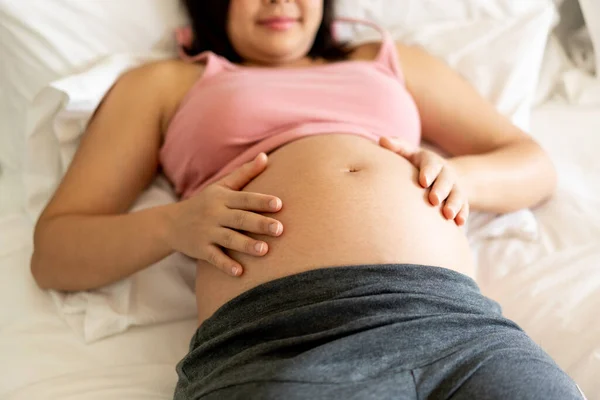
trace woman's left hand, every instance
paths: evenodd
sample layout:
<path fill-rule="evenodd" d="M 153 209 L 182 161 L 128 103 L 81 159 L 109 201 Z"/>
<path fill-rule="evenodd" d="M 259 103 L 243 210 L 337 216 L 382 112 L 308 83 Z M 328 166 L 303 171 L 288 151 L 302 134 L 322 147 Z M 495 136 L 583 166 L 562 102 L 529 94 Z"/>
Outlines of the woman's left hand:
<path fill-rule="evenodd" d="M 441 156 L 431 151 L 412 146 L 401 139 L 395 138 L 388 138 L 382 137 L 379 142 L 380 146 L 392 151 L 405 158 L 419 170 L 419 183 L 424 189 L 431 188 L 428 198 L 430 203 L 435 206 L 440 205 L 445 201 L 445 203 L 442 209 L 442 213 L 446 219 L 455 221 L 458 226 L 462 226 L 466 223 L 469 213 L 469 205 L 467 195 L 460 185 L 458 174 L 450 162 Z"/>

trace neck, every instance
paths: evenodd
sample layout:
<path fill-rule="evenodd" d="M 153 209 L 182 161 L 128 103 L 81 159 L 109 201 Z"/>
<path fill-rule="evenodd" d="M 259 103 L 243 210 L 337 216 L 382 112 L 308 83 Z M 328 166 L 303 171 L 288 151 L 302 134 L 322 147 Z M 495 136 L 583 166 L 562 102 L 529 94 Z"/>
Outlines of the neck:
<path fill-rule="evenodd" d="M 257 61 L 247 60 L 242 62 L 242 66 L 265 68 L 289 68 L 302 67 L 309 66 L 317 64 L 322 64 L 326 61 L 322 59 L 313 59 L 309 57 L 304 57 L 299 59 L 277 63 L 278 62 L 270 63 Z"/>

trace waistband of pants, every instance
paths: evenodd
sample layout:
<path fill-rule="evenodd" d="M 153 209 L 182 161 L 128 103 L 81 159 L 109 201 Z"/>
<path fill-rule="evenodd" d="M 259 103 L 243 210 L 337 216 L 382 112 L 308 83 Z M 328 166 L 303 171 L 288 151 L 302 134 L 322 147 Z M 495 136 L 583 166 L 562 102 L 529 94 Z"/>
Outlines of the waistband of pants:
<path fill-rule="evenodd" d="M 351 265 L 316 269 L 288 276 L 261 284 L 239 295 L 223 305 L 210 317 L 203 322 L 196 333 L 196 337 L 210 338 L 223 334 L 238 326 L 256 323 L 260 320 L 278 314 L 297 311 L 321 303 L 326 304 L 336 301 L 349 300 L 348 304 L 354 304 L 362 299 L 385 296 L 390 299 L 390 307 L 404 308 L 414 303 L 420 314 L 427 313 L 430 307 L 432 312 L 439 313 L 444 311 L 476 314 L 501 315 L 501 308 L 498 303 L 482 295 L 476 282 L 470 277 L 449 269 L 432 266 L 409 264 L 376 264 L 374 265 Z"/>

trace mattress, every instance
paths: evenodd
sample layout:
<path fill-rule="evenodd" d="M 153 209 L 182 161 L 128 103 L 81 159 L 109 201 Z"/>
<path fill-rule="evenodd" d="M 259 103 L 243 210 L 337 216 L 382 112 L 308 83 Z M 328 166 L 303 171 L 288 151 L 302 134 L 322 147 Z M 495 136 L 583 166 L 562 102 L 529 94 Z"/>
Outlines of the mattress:
<path fill-rule="evenodd" d="M 597 312 L 600 307 L 600 182 L 596 178 L 600 172 L 600 164 L 594 160 L 600 147 L 600 108 L 571 106 L 558 103 L 544 104 L 534 112 L 532 134 L 552 156 L 559 170 L 560 188 L 552 199 L 534 210 L 541 229 L 538 238 L 505 238 L 472 242 L 479 268 L 477 279 L 484 293 L 500 302 L 506 315 L 521 325 L 576 381 L 590 399 L 600 399 L 600 322 Z M 0 310 L 0 398 L 7 400 L 36 399 L 54 400 L 137 399 L 171 399 L 176 380 L 175 365 L 185 354 L 196 324 L 194 319 L 165 324 L 133 328 L 122 334 L 88 344 L 72 331 L 56 310 L 50 296 L 37 288 L 29 273 L 29 260 L 32 249 L 32 227 L 26 216 L 16 213 L 0 219 L 0 302 L 5 305 Z"/>

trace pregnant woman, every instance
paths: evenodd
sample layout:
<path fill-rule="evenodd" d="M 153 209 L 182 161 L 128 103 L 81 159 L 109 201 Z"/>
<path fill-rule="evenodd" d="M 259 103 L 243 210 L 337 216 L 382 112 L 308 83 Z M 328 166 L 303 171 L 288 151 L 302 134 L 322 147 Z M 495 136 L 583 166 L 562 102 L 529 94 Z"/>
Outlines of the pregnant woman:
<path fill-rule="evenodd" d="M 499 114 L 450 68 L 420 49 L 396 43 L 382 30 L 382 41 L 352 48 L 333 40 L 332 0 L 186 0 L 194 35 L 180 34 L 182 60 L 168 60 L 147 65 L 125 73 L 107 95 L 90 124 L 66 176 L 36 225 L 32 272 L 40 287 L 64 290 L 88 290 L 122 279 L 177 251 L 198 260 L 196 287 L 199 327 L 191 341 L 189 353 L 179 364 L 175 399 L 581 399 L 577 386 L 516 324 L 504 318 L 497 303 L 483 296 L 474 281 L 474 265 L 463 229 L 470 208 L 503 213 L 538 204 L 552 194 L 556 176 L 548 157 L 532 139 Z M 125 213 L 143 189 L 153 180 L 160 167 L 170 180 L 182 201 L 134 213 Z M 419 147 L 424 138 L 449 154 L 447 158 Z"/>

